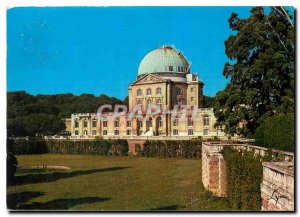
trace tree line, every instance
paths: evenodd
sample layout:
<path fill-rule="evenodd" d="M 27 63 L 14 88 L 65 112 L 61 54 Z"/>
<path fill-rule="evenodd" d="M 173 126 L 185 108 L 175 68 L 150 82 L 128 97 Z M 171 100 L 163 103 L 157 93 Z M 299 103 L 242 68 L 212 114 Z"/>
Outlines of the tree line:
<path fill-rule="evenodd" d="M 97 112 L 97 110 L 101 105 L 108 104 L 114 105 L 119 104 L 127 104 L 126 97 L 124 101 L 119 99 L 102 94 L 99 97 L 92 94 L 82 94 L 78 96 L 73 94 L 39 95 L 34 96 L 24 91 L 18 91 L 14 92 L 7 92 L 7 136 L 34 136 L 38 133 L 46 135 L 56 134 L 65 129 L 65 125 L 62 118 L 69 118 L 72 113 L 86 113 Z"/>

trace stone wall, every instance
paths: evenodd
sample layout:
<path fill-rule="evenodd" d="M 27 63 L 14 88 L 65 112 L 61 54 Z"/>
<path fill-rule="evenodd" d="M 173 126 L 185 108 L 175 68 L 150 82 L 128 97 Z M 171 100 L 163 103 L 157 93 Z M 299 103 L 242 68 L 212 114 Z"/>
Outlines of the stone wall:
<path fill-rule="evenodd" d="M 294 154 L 290 152 L 286 152 L 275 150 L 271 151 L 275 154 L 280 154 L 283 156 L 284 162 L 263 162 L 263 180 L 261 186 L 262 202 L 263 200 L 262 210 L 275 211 L 294 211 Z M 235 149 L 251 151 L 258 155 L 264 156 L 268 150 L 267 148 L 244 144 L 236 144 L 213 142 L 202 142 L 202 181 L 205 189 L 215 196 L 222 197 L 227 197 L 226 163 L 221 153 L 220 153 L 225 146 L 230 146 Z"/>
<path fill-rule="evenodd" d="M 226 171 L 225 162 L 223 156 L 219 153 L 220 151 L 221 146 L 208 145 L 208 143 L 203 143 L 202 146 L 202 181 L 205 188 L 207 190 L 213 194 L 215 196 L 221 197 L 225 197 L 226 195 Z"/>
<path fill-rule="evenodd" d="M 262 211 L 294 211 L 294 162 L 263 162 L 263 178 L 261 186 L 262 206 Z"/>
<path fill-rule="evenodd" d="M 128 145 L 128 150 L 129 150 L 128 152 L 135 155 L 136 154 L 137 154 L 136 150 L 136 146 L 137 144 L 140 145 L 140 146 L 143 151 L 144 145 L 144 144 L 146 140 L 138 139 L 127 139 Z"/>

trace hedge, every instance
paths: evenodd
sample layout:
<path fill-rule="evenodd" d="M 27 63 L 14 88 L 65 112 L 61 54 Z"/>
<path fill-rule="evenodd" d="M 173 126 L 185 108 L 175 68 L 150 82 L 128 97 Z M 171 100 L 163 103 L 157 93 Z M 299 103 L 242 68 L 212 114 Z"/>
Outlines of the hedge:
<path fill-rule="evenodd" d="M 282 161 L 283 156 L 278 153 L 274 153 L 269 149 L 263 157 L 254 153 L 254 151 L 247 151 L 237 150 L 231 147 L 224 147 L 222 154 L 226 163 L 227 192 L 227 199 L 229 207 L 233 209 L 238 210 L 260 211 L 262 203 L 261 198 L 261 191 L 260 186 L 262 181 L 263 171 L 262 162 L 267 161 Z"/>
<path fill-rule="evenodd" d="M 127 140 L 103 140 L 93 141 L 83 140 L 79 141 L 63 140 L 9 140 L 7 144 L 8 144 L 8 150 L 17 155 L 36 154 L 52 153 L 71 154 L 97 155 L 128 155 L 128 145 Z"/>
<path fill-rule="evenodd" d="M 256 129 L 255 134 L 256 144 L 259 146 L 281 150 L 286 151 L 291 151 L 293 152 L 295 148 L 295 132 L 294 113 L 288 113 L 290 114 L 281 115 L 277 115 L 270 117 L 265 120 L 263 124 Z"/>
<path fill-rule="evenodd" d="M 138 156 L 153 157 L 170 157 L 175 158 L 173 157 L 182 158 L 197 159 L 201 158 L 202 148 L 202 143 L 201 141 L 193 140 L 175 140 L 177 141 L 171 140 L 147 140 L 144 145 L 144 149 L 139 151 Z"/>

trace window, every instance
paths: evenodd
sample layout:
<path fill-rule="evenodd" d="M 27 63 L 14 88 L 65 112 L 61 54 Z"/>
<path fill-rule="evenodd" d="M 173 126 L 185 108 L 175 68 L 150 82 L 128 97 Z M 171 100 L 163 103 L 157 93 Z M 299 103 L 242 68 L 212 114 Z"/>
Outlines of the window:
<path fill-rule="evenodd" d="M 127 121 L 127 127 L 131 127 L 131 121 Z"/>
<path fill-rule="evenodd" d="M 75 135 L 79 135 L 79 131 L 77 130 L 75 130 Z"/>
<path fill-rule="evenodd" d="M 79 126 L 79 122 L 76 118 L 75 120 L 75 128 L 78 128 Z M 76 131 L 75 130 L 75 132 L 76 132 Z"/>
<path fill-rule="evenodd" d="M 138 106 L 142 106 L 142 102 L 143 103 L 141 99 L 140 99 L 136 100 L 137 107 Z"/>
<path fill-rule="evenodd" d="M 86 119 L 84 121 L 84 127 L 87 127 L 88 123 Z"/>
<path fill-rule="evenodd" d="M 138 123 L 139 128 L 142 128 L 143 126 L 143 122 L 139 120 Z"/>
<path fill-rule="evenodd" d="M 178 118 L 175 118 L 173 121 L 173 126 L 178 126 Z"/>
<path fill-rule="evenodd" d="M 142 95 L 142 91 L 143 90 L 139 89 L 137 91 L 137 96 L 141 96 Z"/>
<path fill-rule="evenodd" d="M 162 130 L 159 130 L 158 133 L 159 137 L 160 136 L 163 134 Z"/>
<path fill-rule="evenodd" d="M 182 66 L 178 66 L 178 72 L 184 72 L 184 67 Z"/>
<path fill-rule="evenodd" d="M 149 87 L 147 90 L 147 95 L 151 95 L 151 89 Z"/>
<path fill-rule="evenodd" d="M 151 109 L 151 100 L 147 100 L 147 109 Z"/>
<path fill-rule="evenodd" d="M 95 119 L 93 119 L 92 124 L 93 127 L 96 127 L 97 125 L 97 120 Z"/>
<path fill-rule="evenodd" d="M 193 126 L 193 121 L 191 116 L 189 116 L 188 119 L 188 126 Z"/>
<path fill-rule="evenodd" d="M 157 88 L 156 91 L 156 95 L 160 95 L 161 93 L 161 88 Z"/>
<path fill-rule="evenodd" d="M 208 129 L 204 129 L 203 135 L 208 135 L 209 133 Z"/>
<path fill-rule="evenodd" d="M 191 102 L 195 101 L 194 100 L 194 97 L 191 97 Z"/>
<path fill-rule="evenodd" d="M 203 125 L 205 126 L 209 126 L 209 116 L 204 116 L 203 119 Z"/>
<path fill-rule="evenodd" d="M 127 130 L 126 133 L 127 135 L 131 135 L 131 130 Z"/>
<path fill-rule="evenodd" d="M 105 119 L 103 122 L 103 127 L 107 127 L 107 121 Z"/>
<path fill-rule="evenodd" d="M 114 133 L 114 135 L 119 135 L 119 130 L 115 130 Z"/>
<path fill-rule="evenodd" d="M 193 135 L 193 129 L 188 129 L 188 135 Z"/>
<path fill-rule="evenodd" d="M 194 92 L 194 88 L 192 86 L 191 88 L 191 92 Z"/>
<path fill-rule="evenodd" d="M 169 71 L 173 71 L 173 66 L 169 66 Z"/>
<path fill-rule="evenodd" d="M 159 128 L 163 127 L 163 122 L 161 118 L 158 120 L 158 126 Z"/>
<path fill-rule="evenodd" d="M 107 135 L 107 130 L 103 130 L 103 135 Z"/>
<path fill-rule="evenodd" d="M 178 135 L 178 129 L 173 129 L 173 135 Z"/>
<path fill-rule="evenodd" d="M 92 134 L 94 137 L 97 133 L 97 131 L 95 130 L 94 131 L 93 129 Z"/>
<path fill-rule="evenodd" d="M 182 89 L 181 88 L 177 88 L 176 91 L 177 96 L 178 95 L 182 95 Z"/>
<path fill-rule="evenodd" d="M 87 133 L 87 130 L 84 130 L 84 134 L 86 137 Z"/>
<path fill-rule="evenodd" d="M 162 102 L 161 104 L 161 99 L 157 99 L 157 104 L 160 110 L 163 108 L 161 106 Z"/>
<path fill-rule="evenodd" d="M 118 119 L 114 121 L 114 127 L 119 127 L 119 120 Z"/>

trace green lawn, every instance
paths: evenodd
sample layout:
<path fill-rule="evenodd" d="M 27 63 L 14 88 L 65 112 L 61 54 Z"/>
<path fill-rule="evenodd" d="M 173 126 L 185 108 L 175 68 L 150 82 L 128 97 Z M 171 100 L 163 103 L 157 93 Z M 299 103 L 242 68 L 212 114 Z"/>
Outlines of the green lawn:
<path fill-rule="evenodd" d="M 227 203 L 222 199 L 210 197 L 205 191 L 201 181 L 201 160 L 195 160 L 164 158 L 116 157 L 71 155 L 47 154 L 45 155 L 35 155 L 17 156 L 19 166 L 46 165 L 55 166 L 68 166 L 72 170 L 65 170 L 57 171 L 49 170 L 45 171 L 37 170 L 18 170 L 16 174 L 18 176 L 16 183 L 8 187 L 7 193 L 8 201 L 11 207 L 18 209 L 43 209 L 84 210 L 134 210 L 138 211 L 157 210 L 196 210 L 200 211 L 215 210 L 228 210 Z"/>

